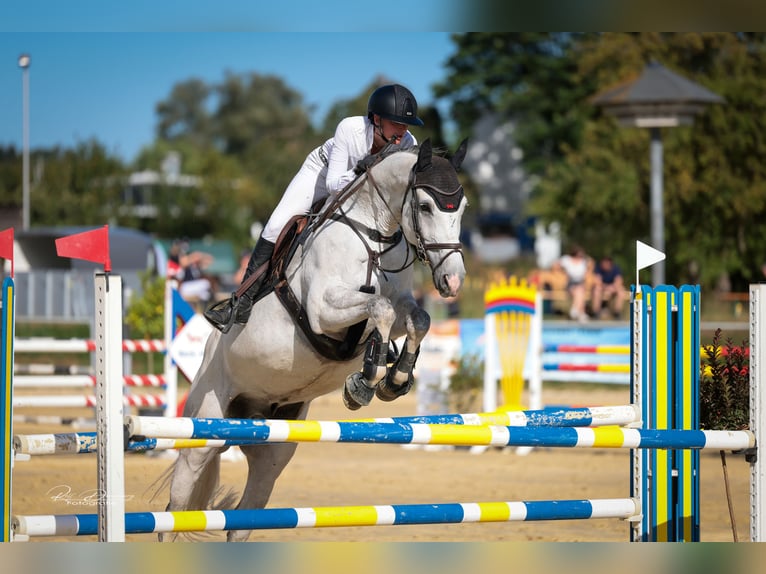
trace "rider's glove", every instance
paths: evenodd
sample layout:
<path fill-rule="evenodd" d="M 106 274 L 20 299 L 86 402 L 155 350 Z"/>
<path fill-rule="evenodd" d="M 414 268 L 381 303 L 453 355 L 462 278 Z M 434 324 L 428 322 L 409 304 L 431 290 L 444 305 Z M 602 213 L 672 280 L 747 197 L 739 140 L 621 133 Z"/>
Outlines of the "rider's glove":
<path fill-rule="evenodd" d="M 377 156 L 375 155 L 369 155 L 359 160 L 354 168 L 354 172 L 358 175 L 360 175 L 365 172 L 376 162 Z"/>

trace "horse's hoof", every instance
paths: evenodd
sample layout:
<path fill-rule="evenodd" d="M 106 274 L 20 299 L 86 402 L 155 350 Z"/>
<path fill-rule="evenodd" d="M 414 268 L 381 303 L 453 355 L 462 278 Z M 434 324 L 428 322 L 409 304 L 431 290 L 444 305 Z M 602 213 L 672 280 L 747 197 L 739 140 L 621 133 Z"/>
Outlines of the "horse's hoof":
<path fill-rule="evenodd" d="M 350 410 L 357 410 L 363 406 L 368 405 L 375 393 L 375 389 L 368 386 L 361 372 L 355 372 L 347 377 L 344 388 L 343 399 L 345 406 Z"/>
<path fill-rule="evenodd" d="M 408 393 L 411 389 L 414 381 L 413 377 L 410 375 L 407 381 L 399 385 L 392 383 L 388 377 L 379 383 L 375 391 L 375 395 L 382 401 L 389 402 Z"/>

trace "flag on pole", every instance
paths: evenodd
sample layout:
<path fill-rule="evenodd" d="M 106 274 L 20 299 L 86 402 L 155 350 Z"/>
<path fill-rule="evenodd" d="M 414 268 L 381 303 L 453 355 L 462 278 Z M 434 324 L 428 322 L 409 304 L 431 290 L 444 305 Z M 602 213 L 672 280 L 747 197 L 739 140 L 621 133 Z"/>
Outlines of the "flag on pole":
<path fill-rule="evenodd" d="M 640 270 L 649 267 L 665 259 L 666 255 L 662 252 L 640 241 L 637 241 L 637 253 L 636 251 L 637 269 Z"/>
<path fill-rule="evenodd" d="M 636 293 L 642 292 L 640 284 L 639 275 L 640 270 L 651 266 L 665 259 L 666 255 L 662 252 L 638 240 L 636 243 L 636 284 Z"/>
<path fill-rule="evenodd" d="M 56 248 L 58 256 L 85 260 L 103 264 L 105 272 L 111 272 L 111 264 L 109 254 L 108 226 L 106 225 L 101 228 L 64 237 L 59 238 L 55 240 Z"/>
<path fill-rule="evenodd" d="M 14 277 L 14 228 L 10 228 L 0 232 L 0 258 L 10 260 L 11 264 L 11 270 L 10 277 Z"/>

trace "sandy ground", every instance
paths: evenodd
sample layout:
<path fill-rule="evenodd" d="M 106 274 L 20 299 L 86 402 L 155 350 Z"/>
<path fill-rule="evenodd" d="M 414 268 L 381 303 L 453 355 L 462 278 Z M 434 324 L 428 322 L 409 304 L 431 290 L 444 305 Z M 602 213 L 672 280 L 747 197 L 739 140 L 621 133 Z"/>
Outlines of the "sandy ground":
<path fill-rule="evenodd" d="M 295 457 L 277 483 L 269 506 L 274 507 L 536 500 L 629 497 L 629 451 L 604 449 L 538 449 L 526 456 L 519 456 L 511 450 L 492 449 L 478 456 L 465 450 L 432 450 L 407 448 L 397 445 L 351 445 L 328 443 L 299 445 Z M 252 541 L 549 541 L 628 541 L 629 524 L 613 518 L 584 521 L 521 522 L 454 525 L 351 527 L 257 531 L 250 536 Z M 54 498 L 53 493 L 62 487 L 70 489 L 74 499 L 96 487 L 96 459 L 93 455 L 38 457 L 16 463 L 13 480 L 13 514 L 51 514 L 96 513 L 94 506 L 74 505 Z M 702 453 L 701 474 L 701 529 L 703 541 L 733 541 L 720 456 L 717 451 Z M 167 458 L 137 454 L 126 456 L 127 511 L 162 511 L 167 503 L 166 491 L 152 499 L 153 483 L 171 463 Z M 416 414 L 415 396 L 408 396 L 391 403 L 375 402 L 355 415 L 345 410 L 339 392 L 315 400 L 309 418 L 327 420 L 357 416 L 399 416 Z M 741 456 L 727 456 L 739 540 L 749 539 L 749 466 Z M 629 403 L 625 387 L 603 388 L 596 390 L 545 390 L 545 404 L 613 405 Z M 244 483 L 246 462 L 222 462 L 222 484 L 241 492 Z M 62 427 L 15 424 L 15 433 L 62 432 Z M 155 535 L 127 535 L 128 541 L 154 541 Z M 225 533 L 209 533 L 204 540 L 225 541 Z M 95 537 L 67 538 L 39 538 L 35 540 L 91 540 Z"/>

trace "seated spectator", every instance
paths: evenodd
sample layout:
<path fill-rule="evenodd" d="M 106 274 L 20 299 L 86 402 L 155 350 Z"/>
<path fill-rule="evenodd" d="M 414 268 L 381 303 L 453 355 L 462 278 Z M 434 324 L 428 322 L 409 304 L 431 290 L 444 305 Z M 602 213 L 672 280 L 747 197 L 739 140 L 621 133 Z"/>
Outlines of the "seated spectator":
<path fill-rule="evenodd" d="M 585 322 L 589 320 L 585 307 L 586 303 L 586 284 L 589 274 L 589 262 L 584 250 L 580 246 L 574 245 L 569 253 L 561 257 L 559 262 L 567 276 L 567 289 L 571 298 L 571 304 L 569 314 L 570 318 L 581 322 Z"/>
<path fill-rule="evenodd" d="M 567 289 L 568 279 L 558 259 L 551 264 L 550 269 L 539 269 L 530 274 L 529 282 L 543 292 L 543 314 L 566 314 L 566 311 L 560 309 L 558 293 L 565 293 Z"/>
<path fill-rule="evenodd" d="M 614 319 L 619 319 L 622 315 L 623 309 L 626 298 L 624 283 L 622 273 L 620 267 L 616 265 L 611 257 L 607 256 L 600 259 L 595 269 L 596 280 L 594 285 L 592 297 L 592 307 L 594 316 L 600 316 L 603 311 L 609 311 Z M 606 302 L 606 309 L 602 308 Z"/>
<path fill-rule="evenodd" d="M 179 281 L 179 294 L 187 301 L 204 305 L 210 302 L 213 296 L 213 282 L 203 271 L 213 262 L 213 257 L 208 253 L 198 251 L 188 252 L 189 245 L 187 241 L 175 241 L 170 249 L 169 258 L 169 271 L 171 276 Z"/>

